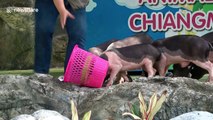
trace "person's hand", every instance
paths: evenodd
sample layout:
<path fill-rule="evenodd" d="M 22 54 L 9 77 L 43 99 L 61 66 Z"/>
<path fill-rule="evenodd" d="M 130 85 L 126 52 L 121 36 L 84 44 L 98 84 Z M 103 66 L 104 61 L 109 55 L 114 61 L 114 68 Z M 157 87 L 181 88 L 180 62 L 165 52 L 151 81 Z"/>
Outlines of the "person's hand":
<path fill-rule="evenodd" d="M 75 19 L 74 15 L 72 15 L 69 11 L 65 9 L 65 11 L 64 9 L 61 13 L 60 11 L 60 21 L 62 29 L 64 29 L 64 27 L 66 23 L 66 21 L 68 17 L 72 19 Z"/>

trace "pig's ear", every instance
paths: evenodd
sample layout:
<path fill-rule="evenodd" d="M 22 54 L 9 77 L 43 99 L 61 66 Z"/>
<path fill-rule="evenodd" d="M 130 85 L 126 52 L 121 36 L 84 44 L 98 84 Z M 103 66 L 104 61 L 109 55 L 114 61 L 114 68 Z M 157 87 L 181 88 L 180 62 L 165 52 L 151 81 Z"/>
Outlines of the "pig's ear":
<path fill-rule="evenodd" d="M 106 54 L 102 54 L 101 56 L 100 54 L 100 57 L 108 61 L 108 56 Z"/>

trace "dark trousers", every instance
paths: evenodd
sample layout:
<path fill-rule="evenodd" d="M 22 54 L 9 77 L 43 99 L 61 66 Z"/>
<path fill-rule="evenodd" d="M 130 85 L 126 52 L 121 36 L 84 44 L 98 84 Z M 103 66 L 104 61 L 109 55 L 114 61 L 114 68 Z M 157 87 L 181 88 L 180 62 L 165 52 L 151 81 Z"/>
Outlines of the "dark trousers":
<path fill-rule="evenodd" d="M 35 5 L 35 9 L 36 7 L 39 11 L 35 13 L 35 50 L 34 67 L 34 71 L 37 73 L 45 73 L 43 74 L 49 73 L 50 64 L 51 62 L 52 42 L 53 33 L 55 28 L 56 21 L 59 14 L 55 6 L 54 5 L 53 0 L 36 0 Z M 76 43 L 79 47 L 84 49 L 85 40 L 86 36 L 86 14 L 85 9 L 83 9 L 73 10 L 69 4 L 65 0 L 65 5 L 68 10 L 75 16 L 75 19 L 72 19 L 68 18 L 65 26 L 68 36 L 68 40 L 65 59 L 64 65 L 64 69 L 65 71 L 67 65 L 74 46 Z"/>

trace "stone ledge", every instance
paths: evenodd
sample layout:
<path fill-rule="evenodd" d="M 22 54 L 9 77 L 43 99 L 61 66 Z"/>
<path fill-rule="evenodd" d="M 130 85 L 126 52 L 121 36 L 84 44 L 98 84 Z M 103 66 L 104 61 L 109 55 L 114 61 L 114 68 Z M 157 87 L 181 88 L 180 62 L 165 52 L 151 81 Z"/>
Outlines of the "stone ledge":
<path fill-rule="evenodd" d="M 92 119 L 101 120 L 110 118 L 118 120 L 129 120 L 128 116 L 123 118 L 122 113 L 130 110 L 128 106 L 129 102 L 138 104 L 138 92 L 141 91 L 147 102 L 150 97 L 155 91 L 159 94 L 164 90 L 168 90 L 168 96 L 166 101 L 163 105 L 161 109 L 154 118 L 157 120 L 168 119 L 173 118 L 184 113 L 195 111 L 207 111 L 213 113 L 213 84 L 200 82 L 196 80 L 188 78 L 163 78 L 155 77 L 148 80 L 147 78 L 135 78 L 135 82 L 121 84 L 112 86 L 98 101 L 97 99 L 103 92 L 105 88 L 96 89 L 94 88 L 80 87 L 73 85 L 69 83 L 65 83 L 61 82 L 54 78 L 37 78 L 34 76 L 25 77 L 23 76 L 4 75 L 0 75 L 0 83 L 5 85 L 6 84 L 15 83 L 14 87 L 10 89 L 4 87 L 0 87 L 0 91 L 4 91 L 2 90 L 7 89 L 9 90 L 5 93 L 5 97 L 1 97 L 0 100 L 1 104 L 5 104 L 3 102 L 6 96 L 9 106 L 12 108 L 7 108 L 8 111 L 13 109 L 18 109 L 22 105 L 23 108 L 31 100 L 33 110 L 29 108 L 27 111 L 35 111 L 41 108 L 46 109 L 55 110 L 64 115 L 68 117 L 70 116 L 70 99 L 72 98 L 77 104 L 78 111 L 81 117 L 82 117 L 84 113 L 90 110 L 92 111 Z M 20 101 L 18 106 L 13 106 L 14 98 L 10 96 L 11 92 L 15 90 L 22 91 L 24 94 L 20 97 L 16 98 Z M 17 112 L 12 112 L 16 114 L 10 114 L 10 119 L 18 115 Z M 4 108 L 0 108 L 0 113 L 9 115 L 5 112 Z M 18 114 L 25 114 L 26 110 L 22 112 L 20 110 Z M 29 98 L 27 102 L 24 98 Z"/>

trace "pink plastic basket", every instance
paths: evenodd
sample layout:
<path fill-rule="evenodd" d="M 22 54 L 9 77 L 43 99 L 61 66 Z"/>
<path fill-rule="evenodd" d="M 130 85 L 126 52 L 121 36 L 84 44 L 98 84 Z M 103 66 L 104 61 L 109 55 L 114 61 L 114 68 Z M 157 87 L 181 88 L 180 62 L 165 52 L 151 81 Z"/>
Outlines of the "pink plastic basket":
<path fill-rule="evenodd" d="M 64 82 L 70 82 L 77 85 L 91 87 L 98 88 L 102 87 L 102 86 L 108 70 L 108 61 L 105 60 L 93 54 L 82 49 L 81 49 L 76 45 L 73 50 L 67 66 L 66 71 L 64 77 Z"/>

